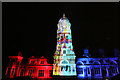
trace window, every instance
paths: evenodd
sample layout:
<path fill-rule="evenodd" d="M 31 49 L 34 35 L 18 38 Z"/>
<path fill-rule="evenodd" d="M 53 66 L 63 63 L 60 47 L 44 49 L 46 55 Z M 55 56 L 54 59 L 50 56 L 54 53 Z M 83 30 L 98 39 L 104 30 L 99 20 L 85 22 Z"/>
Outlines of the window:
<path fill-rule="evenodd" d="M 90 72 L 89 68 L 87 68 L 88 74 L 90 74 Z"/>
<path fill-rule="evenodd" d="M 75 69 L 73 69 L 73 72 L 75 72 Z"/>
<path fill-rule="evenodd" d="M 68 35 L 67 34 L 66 39 L 68 39 Z"/>
<path fill-rule="evenodd" d="M 63 54 L 66 54 L 66 50 L 63 50 Z"/>
<path fill-rule="evenodd" d="M 52 75 L 52 70 L 49 70 L 50 78 Z"/>
<path fill-rule="evenodd" d="M 35 61 L 31 61 L 31 64 L 34 64 Z"/>
<path fill-rule="evenodd" d="M 61 39 L 63 39 L 63 36 L 61 36 Z"/>
<path fill-rule="evenodd" d="M 55 71 L 56 73 L 56 68 Z"/>
<path fill-rule="evenodd" d="M 83 74 L 83 68 L 78 68 L 78 74 Z"/>
<path fill-rule="evenodd" d="M 20 76 L 23 76 L 24 74 L 24 70 L 22 68 L 21 71 Z"/>
<path fill-rule="evenodd" d="M 114 73 L 117 73 L 117 69 L 118 68 L 114 67 Z"/>
<path fill-rule="evenodd" d="M 61 66 L 61 71 L 65 71 L 66 70 L 66 66 Z"/>
<path fill-rule="evenodd" d="M 8 68 L 8 70 L 7 75 L 10 76 L 11 68 Z"/>
<path fill-rule="evenodd" d="M 111 67 L 112 71 L 112 73 L 117 73 L 116 67 Z"/>
<path fill-rule="evenodd" d="M 70 61 L 73 61 L 72 57 L 71 59 L 70 57 Z"/>
<path fill-rule="evenodd" d="M 96 74 L 100 74 L 100 69 L 98 68 L 94 68 L 94 73 Z"/>
<path fill-rule="evenodd" d="M 14 67 L 12 70 L 12 75 L 14 75 L 15 69 Z"/>
<path fill-rule="evenodd" d="M 34 72 L 34 70 L 29 70 L 28 75 L 28 76 L 32 76 L 32 75 Z"/>
<path fill-rule="evenodd" d="M 28 71 L 28 76 L 31 76 L 31 70 Z"/>
<path fill-rule="evenodd" d="M 44 64 L 44 61 L 41 61 L 41 64 Z"/>
<path fill-rule="evenodd" d="M 39 70 L 38 76 L 41 77 L 45 76 L 44 75 L 44 70 Z"/>

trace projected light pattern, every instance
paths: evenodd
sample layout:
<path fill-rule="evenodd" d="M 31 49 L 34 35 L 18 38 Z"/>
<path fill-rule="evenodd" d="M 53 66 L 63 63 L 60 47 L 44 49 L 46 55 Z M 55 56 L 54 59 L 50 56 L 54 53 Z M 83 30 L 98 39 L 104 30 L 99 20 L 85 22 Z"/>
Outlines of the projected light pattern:
<path fill-rule="evenodd" d="M 101 79 L 101 80 L 106 77 L 106 78 L 110 78 L 114 76 L 119 74 L 119 67 L 117 62 L 115 62 L 119 60 L 119 58 L 117 57 L 113 57 L 115 58 L 78 58 L 77 61 L 76 65 L 78 66 L 76 67 L 78 78 L 88 78 L 97 79 Z"/>
<path fill-rule="evenodd" d="M 23 57 L 19 55 L 17 56 L 9 56 L 10 60 L 10 63 L 8 65 L 8 67 L 7 67 L 5 76 L 9 78 L 12 78 L 21 76 L 21 77 L 25 76 L 29 76 L 33 78 L 52 78 L 52 67 L 53 65 L 52 64 L 48 64 L 47 61 L 47 59 L 42 56 L 43 57 L 37 58 L 36 59 L 33 55 L 31 58 L 30 57 L 28 63 L 24 65 L 22 64 L 21 64 Z"/>
<path fill-rule="evenodd" d="M 105 57 L 104 54 L 104 49 L 99 49 L 99 54 L 103 57 L 99 58 L 91 58 L 91 55 L 89 49 L 87 48 L 84 49 L 84 54 L 82 55 L 86 58 L 77 58 L 77 62 L 75 64 L 75 58 L 76 58 L 75 54 L 73 50 L 72 41 L 71 29 L 71 25 L 69 21 L 65 16 L 65 13 L 62 18 L 59 21 L 57 27 L 58 25 L 57 34 L 57 41 L 56 50 L 53 57 L 54 57 L 54 62 L 53 64 L 49 64 L 47 63 L 47 59 L 44 57 L 36 58 L 33 56 L 30 58 L 29 59 L 28 63 L 22 63 L 22 61 L 23 57 L 21 52 L 18 52 L 18 56 L 9 56 L 10 61 L 7 66 L 5 76 L 9 78 L 28 76 L 29 76 L 36 79 L 43 78 L 50 78 L 58 76 L 66 78 L 66 76 L 70 76 L 74 77 L 75 76 L 79 78 L 82 78 L 86 80 L 92 80 L 96 79 L 97 80 L 101 80 L 105 78 L 105 77 L 110 78 L 111 78 L 119 74 L 120 72 L 120 52 L 118 49 L 114 49 L 114 53 L 115 57 L 109 58 L 111 57 Z M 97 55 L 97 53 L 94 54 Z"/>
<path fill-rule="evenodd" d="M 69 21 L 65 16 L 65 14 L 63 14 L 63 16 L 59 21 L 57 27 L 58 25 L 57 36 L 57 41 L 56 52 L 54 54 L 54 58 L 53 71 L 53 75 L 68 76 L 75 76 L 76 74 L 76 70 L 75 57 L 76 57 L 74 52 L 73 50 L 72 41 L 71 32 L 71 28 L 70 30 L 71 25 Z"/>

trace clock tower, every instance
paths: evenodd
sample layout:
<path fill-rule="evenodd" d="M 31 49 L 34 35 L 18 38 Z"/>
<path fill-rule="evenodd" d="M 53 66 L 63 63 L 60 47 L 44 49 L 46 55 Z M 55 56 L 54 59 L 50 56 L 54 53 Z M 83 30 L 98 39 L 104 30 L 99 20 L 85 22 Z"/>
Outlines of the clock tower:
<path fill-rule="evenodd" d="M 65 14 L 63 14 L 63 17 L 58 21 L 58 25 L 56 26 L 58 26 L 57 33 L 57 41 L 56 50 L 54 54 L 54 58 L 53 71 L 53 75 L 66 76 L 76 76 L 76 69 L 75 58 L 76 58 L 75 54 L 73 50 L 72 41 L 71 28 L 70 30 L 71 26 L 71 25 L 69 21 L 65 16 Z"/>

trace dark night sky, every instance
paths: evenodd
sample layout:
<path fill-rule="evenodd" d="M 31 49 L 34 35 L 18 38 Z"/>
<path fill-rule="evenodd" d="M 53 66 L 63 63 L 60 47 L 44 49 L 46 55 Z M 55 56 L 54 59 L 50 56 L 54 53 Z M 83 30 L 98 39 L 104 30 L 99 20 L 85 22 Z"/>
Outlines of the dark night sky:
<path fill-rule="evenodd" d="M 73 45 L 74 50 L 77 56 L 77 57 L 81 57 L 83 53 L 84 52 L 82 52 L 84 48 L 89 47 L 91 53 L 93 57 L 96 57 L 97 54 L 98 56 L 97 49 L 102 48 L 106 49 L 105 55 L 108 56 L 113 56 L 113 49 L 116 48 L 120 49 L 119 36 L 118 12 L 118 3 L 82 3 L 84 2 L 80 3 L 79 2 L 75 3 L 51 3 L 53 2 L 45 3 L 41 2 L 37 3 L 29 3 L 26 2 L 22 3 L 14 3 L 10 2 L 8 3 L 3 3 L 3 25 L 2 29 L 3 37 L 2 39 L 3 43 L 2 42 L 3 48 L 2 56 L 3 60 L 3 67 L 4 65 L 5 67 L 8 62 L 8 56 L 13 56 L 18 54 L 16 53 L 20 50 L 25 59 L 26 59 L 32 56 L 39 57 L 44 56 L 47 58 L 52 60 L 53 55 L 56 49 L 56 38 L 57 32 L 56 34 L 58 20 L 62 17 L 63 13 L 65 13 L 71 24 L 72 31 Z"/>

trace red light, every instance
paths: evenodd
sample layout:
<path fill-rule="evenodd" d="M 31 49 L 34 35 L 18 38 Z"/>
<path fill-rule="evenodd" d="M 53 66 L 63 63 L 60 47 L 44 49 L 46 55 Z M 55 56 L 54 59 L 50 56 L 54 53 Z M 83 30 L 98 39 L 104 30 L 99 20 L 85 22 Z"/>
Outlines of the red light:
<path fill-rule="evenodd" d="M 52 78 L 52 64 L 48 64 L 47 61 L 47 59 L 42 56 L 43 57 L 39 58 L 38 59 L 33 56 L 30 58 L 29 59 L 29 63 L 25 64 L 26 65 L 21 65 L 21 62 L 23 58 L 22 56 L 9 56 L 10 60 L 11 61 L 6 70 L 6 74 L 5 75 L 10 78 L 14 78 L 15 76 L 18 77 L 25 76 L 29 76 L 33 78 Z"/>

